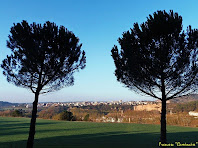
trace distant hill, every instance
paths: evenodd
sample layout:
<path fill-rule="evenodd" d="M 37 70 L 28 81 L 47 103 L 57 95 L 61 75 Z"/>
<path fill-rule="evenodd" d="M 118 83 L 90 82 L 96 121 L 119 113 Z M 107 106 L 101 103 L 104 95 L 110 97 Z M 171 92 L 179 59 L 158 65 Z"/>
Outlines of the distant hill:
<path fill-rule="evenodd" d="M 184 103 L 194 101 L 198 101 L 198 94 L 190 94 L 192 95 L 184 96 L 180 97 L 172 99 L 172 100 L 169 101 L 172 103 Z"/>
<path fill-rule="evenodd" d="M 7 107 L 17 105 L 17 103 L 12 103 L 8 102 L 0 101 L 0 108 L 5 107 Z"/>

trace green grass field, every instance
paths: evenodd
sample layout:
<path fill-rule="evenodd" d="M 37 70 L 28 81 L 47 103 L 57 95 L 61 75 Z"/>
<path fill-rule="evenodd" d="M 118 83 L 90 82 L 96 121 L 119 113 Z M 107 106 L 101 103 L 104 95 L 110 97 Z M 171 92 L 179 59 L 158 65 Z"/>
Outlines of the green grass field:
<path fill-rule="evenodd" d="M 58 148 L 62 147 L 73 148 L 145 148 L 153 148 L 158 147 L 158 143 L 160 135 L 160 125 L 133 124 L 123 123 L 102 123 L 80 122 L 73 122 L 59 121 L 49 120 L 37 119 L 35 142 L 34 148 L 38 148 L 42 147 L 47 148 Z M 0 148 L 22 148 L 26 146 L 26 142 L 28 134 L 30 119 L 26 118 L 18 118 L 0 117 Z M 168 126 L 168 143 L 174 143 L 175 141 L 179 141 L 182 143 L 193 143 L 198 142 L 198 128 L 179 127 L 173 126 Z"/>

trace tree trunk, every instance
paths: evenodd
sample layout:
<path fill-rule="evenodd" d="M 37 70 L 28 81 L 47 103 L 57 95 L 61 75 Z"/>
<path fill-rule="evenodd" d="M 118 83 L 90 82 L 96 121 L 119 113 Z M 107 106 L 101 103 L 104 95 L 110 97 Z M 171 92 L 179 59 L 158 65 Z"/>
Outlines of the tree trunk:
<path fill-rule="evenodd" d="M 160 141 L 162 144 L 166 144 L 167 143 L 166 134 L 166 93 L 165 82 L 163 70 L 162 70 L 161 81 L 161 85 L 162 85 L 161 89 L 162 95 L 162 102 L 161 117 L 161 132 Z M 165 147 L 161 146 L 161 147 L 166 148 L 166 145 Z M 162 68 L 163 69 L 163 65 Z"/>
<path fill-rule="evenodd" d="M 164 95 L 162 95 L 162 103 L 161 118 L 161 135 L 160 140 L 162 144 L 165 144 L 167 142 L 166 139 L 167 141 L 166 136 L 166 96 Z M 164 92 L 163 94 L 165 94 Z"/>
<path fill-rule="evenodd" d="M 32 117 L 31 120 L 29 132 L 29 138 L 28 136 L 27 146 L 25 147 L 29 148 L 33 148 L 34 141 L 35 129 L 36 120 L 37 112 L 37 107 L 39 94 L 37 91 L 35 94 L 35 101 L 33 103 Z"/>

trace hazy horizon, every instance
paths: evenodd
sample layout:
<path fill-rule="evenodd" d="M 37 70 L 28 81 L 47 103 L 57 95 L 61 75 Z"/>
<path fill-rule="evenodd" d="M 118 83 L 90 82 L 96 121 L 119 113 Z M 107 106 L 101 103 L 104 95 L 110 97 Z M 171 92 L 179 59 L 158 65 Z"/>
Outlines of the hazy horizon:
<path fill-rule="evenodd" d="M 69 100 L 63 101 L 40 101 L 37 103 L 61 103 L 76 102 L 107 102 L 120 101 L 115 99 L 103 100 L 89 100 L 83 99 L 85 100 L 78 100 L 77 98 L 75 102 L 75 100 L 67 101 Z M 140 100 L 142 99 L 138 100 L 124 100 L 126 99 L 122 100 L 123 102 L 132 101 L 156 101 L 156 99 Z M 4 101 L 2 102 L 17 103 L 24 104 L 22 103 L 27 104 L 32 104 L 32 102 L 17 102 L 17 99 L 16 102 Z M 1 99 L 0 101 L 2 101 Z"/>

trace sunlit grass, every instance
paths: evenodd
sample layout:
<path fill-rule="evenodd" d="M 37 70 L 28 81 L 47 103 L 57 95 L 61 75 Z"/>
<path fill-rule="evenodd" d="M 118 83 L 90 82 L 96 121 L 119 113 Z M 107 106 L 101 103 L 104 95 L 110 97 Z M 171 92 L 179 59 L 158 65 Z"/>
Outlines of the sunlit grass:
<path fill-rule="evenodd" d="M 102 123 L 80 122 L 72 122 L 49 120 L 37 119 L 36 131 L 35 142 L 35 148 L 40 147 L 55 147 L 53 148 L 60 147 L 88 147 L 92 148 L 99 147 L 103 148 L 108 147 L 115 147 L 119 148 L 126 147 L 133 147 L 137 148 L 146 147 L 158 147 L 158 143 L 160 135 L 160 126 L 158 125 L 137 124 L 119 123 Z M 28 118 L 16 118 L 0 117 L 0 147 L 8 148 L 13 147 L 21 148 L 26 146 L 26 142 L 28 135 L 30 119 Z M 189 143 L 198 141 L 197 134 L 198 136 L 198 128 L 181 127 L 173 126 L 168 126 L 168 142 L 174 143 L 176 141 L 184 142 Z"/>

